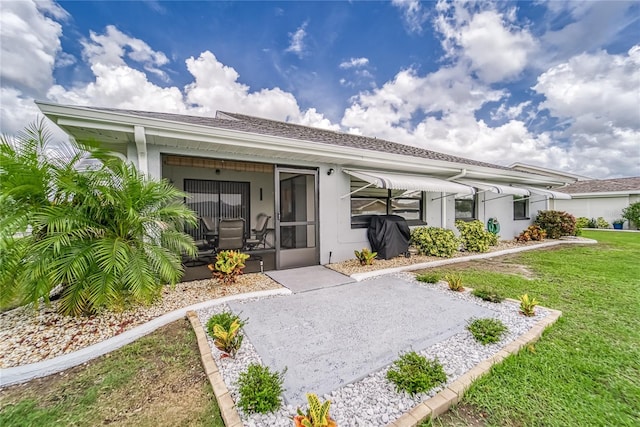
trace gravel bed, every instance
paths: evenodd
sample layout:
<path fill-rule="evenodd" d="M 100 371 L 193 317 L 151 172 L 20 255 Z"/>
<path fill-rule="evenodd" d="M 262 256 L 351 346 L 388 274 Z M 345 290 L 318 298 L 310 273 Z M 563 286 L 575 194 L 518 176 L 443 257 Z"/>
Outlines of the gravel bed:
<path fill-rule="evenodd" d="M 282 287 L 264 274 L 247 274 L 240 276 L 236 284 L 229 286 L 223 286 L 211 279 L 180 283 L 173 289 L 167 286 L 162 292 L 162 296 L 158 301 L 147 307 L 139 307 L 118 313 L 105 311 L 95 316 L 83 317 L 62 316 L 56 312 L 57 302 L 53 301 L 48 307 L 43 304 L 37 309 L 30 304 L 0 314 L 0 368 L 5 368 L 33 363 L 75 351 L 112 337 L 164 314 L 193 304 L 235 294 L 278 288 Z"/>
<path fill-rule="evenodd" d="M 500 342 L 484 346 L 476 341 L 468 331 L 454 335 L 428 348 L 418 352 L 428 358 L 437 358 L 442 364 L 447 375 L 447 383 L 450 383 L 527 331 L 537 322 L 549 314 L 548 310 L 537 307 L 535 317 L 525 317 L 519 313 L 519 303 L 507 301 L 498 304 L 484 301 L 470 294 L 468 290 L 464 292 L 451 292 L 445 283 L 429 284 L 416 281 L 414 274 L 400 272 L 397 276 L 425 287 L 446 293 L 451 297 L 465 300 L 494 311 L 494 317 L 501 320 L 507 327 L 508 331 Z M 386 366 L 358 381 L 341 387 L 321 397 L 332 400 L 330 414 L 340 426 L 383 426 L 393 421 L 416 405 L 437 393 L 441 388 L 413 396 L 403 392 L 396 392 L 394 386 L 386 380 L 386 374 L 390 366 Z M 220 358 L 220 353 L 213 345 L 213 340 L 208 337 L 213 356 L 235 402 L 239 397 L 236 383 L 240 373 L 246 370 L 250 363 L 262 363 L 259 355 L 246 336 L 235 359 Z M 237 408 L 245 426 L 255 427 L 262 426 L 291 426 L 291 418 L 296 412 L 296 408 L 290 405 L 283 405 L 282 409 L 270 414 L 246 414 Z M 201 322 L 204 326 L 212 314 L 229 309 L 225 306 L 217 306 L 197 312 Z M 399 353 L 412 349 L 389 349 Z"/>
<path fill-rule="evenodd" d="M 376 259 L 372 265 L 367 265 L 363 266 L 355 259 L 344 261 L 339 263 L 327 264 L 326 267 L 346 275 L 351 275 L 356 273 L 360 273 L 421 263 L 436 261 L 441 261 L 447 258 L 423 255 L 412 255 L 408 258 L 401 256 L 395 257 L 387 260 L 383 259 Z M 527 246 L 533 246 L 549 242 L 549 240 L 541 241 L 534 241 L 519 243 L 514 240 L 508 241 L 501 241 L 495 246 L 490 246 L 488 253 Z M 479 254 L 476 252 L 458 251 L 450 258 L 462 258 Z"/>

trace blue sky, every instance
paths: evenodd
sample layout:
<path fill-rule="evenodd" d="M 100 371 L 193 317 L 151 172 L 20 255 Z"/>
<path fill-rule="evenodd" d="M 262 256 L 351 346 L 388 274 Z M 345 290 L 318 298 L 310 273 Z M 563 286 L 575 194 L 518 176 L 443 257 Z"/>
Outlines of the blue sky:
<path fill-rule="evenodd" d="M 2 131 L 10 134 L 37 118 L 33 98 L 69 104 L 214 115 L 216 110 L 232 111 L 384 138 L 403 143 L 504 165 L 523 162 L 599 178 L 640 175 L 640 2 L 537 2 L 465 3 L 401 1 L 381 2 L 290 2 L 48 1 L 0 2 Z"/>

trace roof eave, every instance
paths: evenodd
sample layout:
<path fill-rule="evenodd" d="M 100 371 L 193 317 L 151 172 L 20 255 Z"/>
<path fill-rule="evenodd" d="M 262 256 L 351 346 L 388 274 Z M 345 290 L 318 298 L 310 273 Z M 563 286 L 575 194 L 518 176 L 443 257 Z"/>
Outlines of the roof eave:
<path fill-rule="evenodd" d="M 445 174 L 450 173 L 454 174 L 466 169 L 467 175 L 480 179 L 500 178 L 505 180 L 551 186 L 559 186 L 566 183 L 549 177 L 512 170 L 492 168 L 483 166 L 417 157 L 309 141 L 222 128 L 197 124 L 189 124 L 165 119 L 145 117 L 127 113 L 99 110 L 88 107 L 63 105 L 40 101 L 35 102 L 43 113 L 61 127 L 90 127 L 107 131 L 121 132 L 133 134 L 135 126 L 143 126 L 147 134 L 181 140 L 192 140 L 267 150 L 316 155 L 341 164 L 347 161 L 366 163 L 372 167 L 391 169 L 400 164 L 411 170 Z"/>

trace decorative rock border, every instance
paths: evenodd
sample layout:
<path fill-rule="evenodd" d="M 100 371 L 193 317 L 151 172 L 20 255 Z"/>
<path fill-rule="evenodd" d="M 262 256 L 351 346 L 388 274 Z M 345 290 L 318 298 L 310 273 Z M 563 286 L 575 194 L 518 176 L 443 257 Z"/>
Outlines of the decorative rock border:
<path fill-rule="evenodd" d="M 540 320 L 524 334 L 508 344 L 495 354 L 483 361 L 448 385 L 433 397 L 429 398 L 413 408 L 396 420 L 388 424 L 387 427 L 414 427 L 429 418 L 434 418 L 446 412 L 452 406 L 458 403 L 474 381 L 489 372 L 492 366 L 501 362 L 507 357 L 518 352 L 524 347 L 536 342 L 541 336 L 545 329 L 556 322 L 563 313 L 560 311 L 540 306 L 538 307 L 548 310 L 549 314 Z M 213 358 L 205 332 L 195 312 L 190 310 L 187 314 L 196 335 L 202 362 L 205 372 L 211 384 L 221 412 L 226 427 L 242 427 L 243 425 L 234 402 Z M 507 298 L 508 301 L 519 303 L 519 301 Z"/>
<path fill-rule="evenodd" d="M 491 357 L 485 360 L 458 378 L 433 397 L 426 400 L 413 408 L 395 421 L 388 424 L 387 427 L 415 427 L 427 419 L 436 417 L 448 411 L 450 407 L 458 403 L 474 381 L 489 372 L 492 366 L 501 362 L 507 357 L 513 354 L 517 354 L 522 348 L 535 342 L 539 339 L 546 328 L 555 323 L 563 313 L 557 310 L 546 308 L 550 313 L 539 321 L 527 332 L 504 347 Z M 519 302 L 512 299 L 506 299 L 513 302 Z"/>
<path fill-rule="evenodd" d="M 195 310 L 236 300 L 277 295 L 287 295 L 292 293 L 286 288 L 259 291 L 242 294 L 237 294 L 195 304 L 167 313 L 139 326 L 133 328 L 113 337 L 71 353 L 66 354 L 39 362 L 8 368 L 0 369 L 0 387 L 4 387 L 25 382 L 37 378 L 57 373 L 84 363 L 115 350 L 140 338 L 167 324 L 184 317 L 188 311 Z"/>
<path fill-rule="evenodd" d="M 481 259 L 485 259 L 537 249 L 551 247 L 563 244 L 597 244 L 596 240 L 584 238 L 574 238 L 572 239 L 563 239 L 529 246 L 479 254 L 420 263 L 403 266 L 352 274 L 350 277 L 357 281 L 360 281 L 382 275 L 420 269 L 429 268 Z"/>

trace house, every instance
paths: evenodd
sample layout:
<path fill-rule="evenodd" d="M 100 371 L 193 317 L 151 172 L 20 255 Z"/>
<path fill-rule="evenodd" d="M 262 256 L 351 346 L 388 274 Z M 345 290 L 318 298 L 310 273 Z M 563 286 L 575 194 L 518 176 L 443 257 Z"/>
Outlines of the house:
<path fill-rule="evenodd" d="M 602 217 L 611 224 L 615 219 L 621 219 L 622 210 L 632 204 L 640 201 L 640 177 L 621 178 L 597 180 L 585 180 L 577 181 L 562 188 L 562 192 L 570 194 L 572 198 L 568 200 L 554 200 L 551 205 L 554 209 L 566 211 L 577 217 L 597 218 Z M 627 220 L 624 225 L 625 230 L 630 225 Z"/>
<path fill-rule="evenodd" d="M 410 226 L 427 225 L 454 229 L 455 219 L 486 221 L 496 217 L 501 225 L 500 237 L 509 239 L 530 225 L 537 211 L 549 208 L 550 200 L 571 198 L 553 189 L 575 180 L 527 172 L 374 138 L 337 132 L 227 112 L 218 112 L 214 118 L 174 114 L 64 105 L 38 101 L 39 110 L 77 141 L 96 141 L 131 161 L 148 176 L 167 179 L 190 196 L 186 202 L 203 217 L 241 217 L 245 219 L 247 232 L 254 226 L 258 213 L 265 213 L 272 217 L 270 238 L 275 254 L 275 268 L 279 269 L 336 262 L 353 258 L 353 251 L 369 246 L 366 230 L 371 215 L 385 213 L 403 216 Z M 195 238 L 202 237 L 203 229 L 191 230 Z"/>

